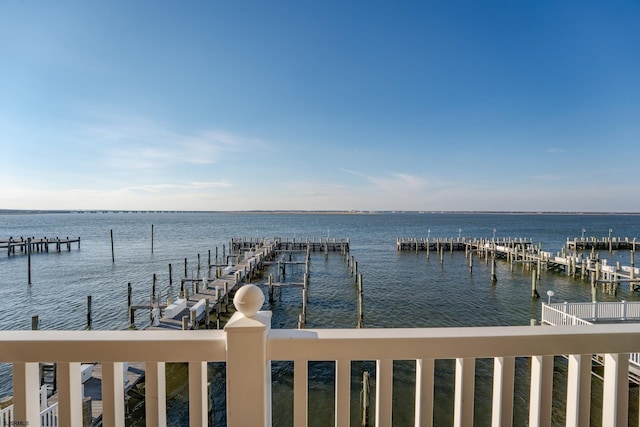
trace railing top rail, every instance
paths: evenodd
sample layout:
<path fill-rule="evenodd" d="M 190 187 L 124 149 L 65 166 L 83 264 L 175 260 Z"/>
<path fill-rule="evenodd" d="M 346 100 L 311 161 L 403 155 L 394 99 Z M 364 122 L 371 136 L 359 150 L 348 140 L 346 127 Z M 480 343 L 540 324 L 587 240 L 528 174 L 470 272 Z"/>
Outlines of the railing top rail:
<path fill-rule="evenodd" d="M 404 360 L 424 358 L 444 359 L 449 358 L 486 358 L 506 356 L 611 353 L 629 353 L 640 352 L 640 324 L 611 325 L 557 326 L 552 328 L 523 326 L 507 327 L 406 329 L 341 329 L 271 330 L 267 345 L 270 360 L 368 360 L 383 359 Z"/>
<path fill-rule="evenodd" d="M 267 339 L 268 358 L 272 360 L 365 360 L 386 359 L 401 360 L 427 358 L 435 359 L 468 357 L 481 358 L 514 356 L 565 354 L 630 353 L 640 352 L 640 324 L 607 324 L 605 325 L 541 327 L 522 326 L 455 328 L 351 329 L 270 330 Z M 197 361 L 226 361 L 226 331 L 0 331 L 0 362 L 19 363 L 45 361 L 60 362 L 159 361 L 174 362 Z"/>
<path fill-rule="evenodd" d="M 226 361 L 226 336 L 224 331 L 216 330 L 185 331 L 181 330 L 109 331 L 41 331 L 0 331 L 0 362 L 76 362 L 93 361 L 97 362 L 126 361 L 130 362 L 143 361 L 187 362 L 192 361 Z"/>

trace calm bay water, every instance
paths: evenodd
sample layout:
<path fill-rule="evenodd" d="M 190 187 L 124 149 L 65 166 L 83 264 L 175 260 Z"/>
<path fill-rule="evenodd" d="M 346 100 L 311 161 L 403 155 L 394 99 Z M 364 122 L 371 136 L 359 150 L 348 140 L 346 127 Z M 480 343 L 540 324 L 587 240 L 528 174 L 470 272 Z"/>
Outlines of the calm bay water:
<path fill-rule="evenodd" d="M 504 237 L 526 237 L 542 243 L 544 251 L 559 251 L 567 237 L 594 236 L 607 236 L 640 237 L 640 217 L 629 215 L 518 215 L 496 214 L 345 214 L 97 213 L 90 214 L 0 215 L 0 238 L 25 236 L 82 237 L 81 250 L 73 244 L 71 252 L 32 255 L 32 286 L 27 286 L 27 258 L 21 255 L 9 257 L 0 252 L 0 329 L 30 329 L 32 315 L 39 315 L 41 329 L 84 329 L 86 321 L 86 297 L 93 296 L 93 329 L 124 329 L 128 327 L 126 308 L 127 282 L 132 283 L 134 303 L 147 303 L 154 272 L 158 276 L 158 289 L 165 295 L 177 297 L 178 286 L 168 287 L 168 263 L 173 264 L 174 284 L 182 276 L 186 257 L 190 276 L 194 273 L 199 253 L 204 266 L 209 249 L 212 255 L 233 237 L 330 238 L 351 238 L 351 251 L 364 278 L 366 327 L 429 327 L 507 325 L 528 325 L 531 318 L 539 319 L 541 302 L 530 299 L 530 273 L 518 265 L 512 273 L 507 262 L 497 261 L 498 284 L 491 286 L 490 266 L 477 259 L 471 276 L 463 253 L 445 254 L 443 266 L 433 254 L 428 260 L 425 253 L 397 253 L 395 245 L 397 237 L 478 237 Z M 307 328 L 333 328 L 354 327 L 357 319 L 357 294 L 346 264 L 338 254 L 330 254 L 327 260 L 318 252 L 312 258 Z M 310 394 L 314 403 L 310 409 L 310 425 L 326 425 L 332 418 L 331 381 L 326 374 L 328 364 L 311 367 Z M 542 296 L 549 289 L 554 291 L 556 301 L 590 301 L 589 284 L 552 272 L 544 272 L 539 290 Z M 396 362 L 394 424 L 409 425 L 412 419 L 412 368 L 409 363 Z M 300 290 L 292 288 L 283 290 L 282 300 L 264 308 L 274 311 L 273 328 L 295 328 L 300 306 Z M 274 413 L 284 419 L 291 410 L 290 365 L 275 364 Z M 436 385 L 443 390 L 448 388 L 454 365 L 439 361 Z M 355 362 L 353 390 L 356 404 L 361 370 L 375 370 L 370 362 Z M 10 393 L 10 368 L 4 364 L 0 368 L 0 397 Z M 453 407 L 449 398 L 437 403 L 436 419 L 446 422 Z M 622 286 L 617 296 L 599 294 L 600 301 L 639 299 Z M 171 404 L 176 414 L 186 407 L 186 393 L 178 389 Z M 629 251 L 600 255 L 612 262 L 629 263 Z M 488 424 L 486 403 L 478 402 L 476 410 L 478 425 Z M 491 365 L 478 361 L 478 376 L 491 377 Z M 140 312 L 137 325 L 142 329 L 148 325 L 147 317 Z M 111 260 L 110 229 L 114 233 L 115 263 Z M 516 400 L 527 401 L 527 389 L 516 392 Z M 528 365 L 523 360 L 516 375 L 526 375 Z M 301 270 L 288 276 L 288 280 L 301 281 Z M 151 254 L 151 224 L 154 228 L 154 250 Z M 522 410 L 516 403 L 516 420 Z M 223 407 L 223 402 L 215 401 L 215 407 Z"/>

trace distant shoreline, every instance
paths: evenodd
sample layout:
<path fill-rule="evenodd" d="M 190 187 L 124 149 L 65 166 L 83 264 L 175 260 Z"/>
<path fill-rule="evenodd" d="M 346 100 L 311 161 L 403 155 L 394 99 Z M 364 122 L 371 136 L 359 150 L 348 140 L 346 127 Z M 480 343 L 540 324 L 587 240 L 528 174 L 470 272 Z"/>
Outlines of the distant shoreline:
<path fill-rule="evenodd" d="M 296 214 L 307 215 L 311 214 L 342 215 L 365 215 L 388 214 L 414 214 L 435 215 L 444 214 L 509 215 L 599 215 L 604 216 L 609 215 L 613 216 L 616 215 L 639 216 L 640 212 L 593 212 L 571 211 L 439 211 L 384 210 L 376 211 L 361 211 L 353 210 L 349 211 L 333 210 L 248 210 L 226 211 L 192 211 L 184 210 L 180 211 L 170 210 L 34 210 L 0 209 L 0 215 L 60 214 L 91 214 L 106 213 L 119 214 L 142 213 L 170 213 L 235 214 L 272 214 L 276 215 L 287 214 Z"/>

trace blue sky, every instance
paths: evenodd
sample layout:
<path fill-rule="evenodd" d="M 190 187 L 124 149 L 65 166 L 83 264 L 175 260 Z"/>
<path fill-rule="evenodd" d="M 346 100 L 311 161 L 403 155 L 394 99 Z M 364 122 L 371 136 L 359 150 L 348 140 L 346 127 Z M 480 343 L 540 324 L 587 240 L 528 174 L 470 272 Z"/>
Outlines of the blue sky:
<path fill-rule="evenodd" d="M 640 4 L 636 1 L 406 1 L 390 2 L 366 1 L 214 1 L 165 2 L 159 1 L 33 1 L 1 0 L 0 9 L 0 208 L 52 209 L 244 210 L 248 209 L 401 210 L 640 211 L 638 176 L 640 169 Z"/>

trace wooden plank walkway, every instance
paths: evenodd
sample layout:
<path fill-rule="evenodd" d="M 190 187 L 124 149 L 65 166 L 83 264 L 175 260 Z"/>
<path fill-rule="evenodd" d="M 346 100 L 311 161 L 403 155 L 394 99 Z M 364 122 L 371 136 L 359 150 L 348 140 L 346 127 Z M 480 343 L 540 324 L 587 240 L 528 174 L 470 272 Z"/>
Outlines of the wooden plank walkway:
<path fill-rule="evenodd" d="M 231 257 L 237 260 L 236 264 L 223 267 L 215 265 L 215 279 L 192 279 L 186 278 L 181 280 L 181 288 L 178 300 L 174 301 L 168 301 L 163 312 L 159 309 L 157 316 L 150 329 L 197 329 L 202 322 L 207 326 L 212 309 L 219 313 L 229 304 L 229 294 L 242 282 L 251 280 L 258 272 L 264 268 L 266 260 L 271 259 L 275 256 L 275 250 L 279 248 L 280 241 L 265 240 L 258 242 L 252 241 L 252 246 L 243 252 Z"/>
<path fill-rule="evenodd" d="M 306 252 L 308 248 L 312 252 L 328 251 L 333 252 L 339 251 L 342 252 L 349 252 L 350 246 L 350 239 L 335 238 L 319 239 L 314 238 L 300 239 L 284 240 L 280 238 L 274 238 L 273 240 L 278 242 L 277 252 L 288 251 L 295 251 Z M 260 239 L 248 238 L 233 238 L 230 243 L 231 250 L 235 253 L 240 253 L 255 247 L 256 243 L 260 243 Z"/>
<path fill-rule="evenodd" d="M 218 320 L 221 312 L 225 312 L 230 301 L 229 296 L 242 282 L 249 282 L 268 265 L 278 265 L 278 282 L 257 285 L 262 286 L 269 286 L 271 296 L 274 288 L 286 286 L 305 286 L 306 282 L 301 285 L 292 283 L 284 284 L 279 282 L 279 278 L 284 276 L 285 265 L 308 265 L 308 255 L 305 262 L 292 260 L 293 252 L 325 251 L 324 253 L 339 251 L 344 254 L 349 254 L 349 239 L 328 239 L 322 240 L 308 239 L 283 241 L 278 238 L 270 239 L 241 238 L 231 240 L 229 246 L 231 253 L 227 255 L 223 249 L 223 258 L 236 262 L 232 265 L 209 264 L 209 270 L 214 269 L 215 278 L 181 278 L 181 287 L 177 301 L 167 301 L 167 305 L 144 305 L 130 306 L 133 310 L 147 308 L 155 311 L 150 329 L 198 329 L 203 323 L 208 328 L 211 313 L 216 312 Z M 276 261 L 278 255 L 280 260 Z"/>
<path fill-rule="evenodd" d="M 25 254 L 32 253 L 47 253 L 51 251 L 61 252 L 64 247 L 66 247 L 67 251 L 71 251 L 71 243 L 77 243 L 78 250 L 80 247 L 80 237 L 76 238 L 61 238 L 59 237 L 49 238 L 45 236 L 41 238 L 30 237 L 26 238 L 22 237 L 18 238 L 11 237 L 7 240 L 0 240 L 0 251 L 6 250 L 7 256 L 16 255 L 16 248 L 19 253 Z"/>

